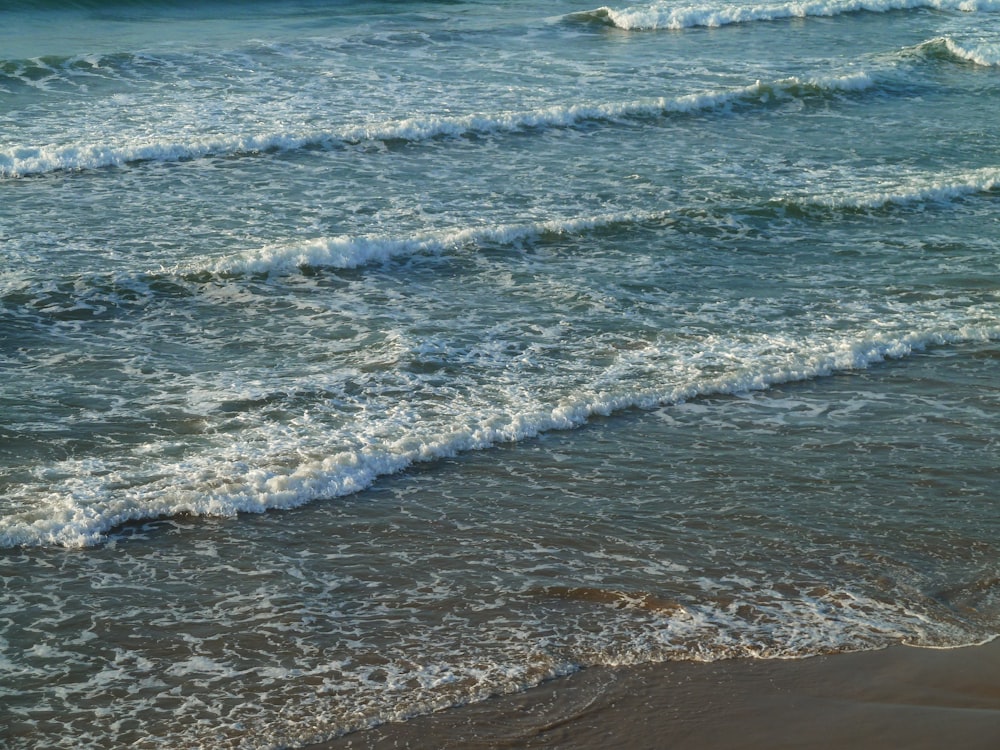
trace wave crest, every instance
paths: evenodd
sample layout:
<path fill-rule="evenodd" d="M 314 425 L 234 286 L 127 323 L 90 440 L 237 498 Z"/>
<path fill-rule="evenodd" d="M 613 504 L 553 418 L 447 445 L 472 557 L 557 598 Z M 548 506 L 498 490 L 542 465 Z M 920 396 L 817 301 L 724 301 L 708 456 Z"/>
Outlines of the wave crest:
<path fill-rule="evenodd" d="M 777 203 L 806 210 L 817 208 L 831 210 L 856 210 L 865 211 L 882 209 L 892 206 L 905 206 L 924 203 L 944 203 L 968 196 L 991 193 L 1000 190 L 1000 168 L 984 168 L 945 177 L 916 176 L 892 185 L 882 182 L 867 188 L 829 191 L 822 194 L 803 197 L 787 197 L 779 199 Z"/>
<path fill-rule="evenodd" d="M 841 77 L 804 79 L 790 78 L 768 83 L 757 82 L 742 88 L 690 94 L 672 98 L 662 97 L 619 102 L 554 106 L 529 111 L 467 116 L 412 118 L 375 125 L 353 126 L 339 130 L 195 138 L 186 142 L 150 141 L 112 145 L 82 144 L 78 145 L 24 146 L 0 151 L 0 178 L 16 178 L 65 171 L 80 171 L 124 166 L 145 162 L 179 162 L 211 157 L 226 157 L 294 150 L 311 147 L 332 148 L 381 142 L 419 142 L 442 138 L 456 138 L 580 126 L 589 122 L 609 122 L 706 111 L 734 104 L 767 103 L 774 94 L 797 98 L 865 90 L 876 85 L 866 73 L 859 73 Z"/>
<path fill-rule="evenodd" d="M 201 465 L 163 463 L 151 468 L 150 481 L 144 482 L 87 462 L 66 462 L 67 474 L 84 479 L 51 491 L 46 507 L 0 518 L 0 548 L 53 545 L 83 547 L 102 543 L 110 531 L 129 522 L 178 515 L 230 516 L 240 513 L 294 508 L 319 499 L 339 497 L 366 489 L 379 478 L 419 463 L 535 437 L 543 432 L 576 428 L 591 419 L 634 408 L 648 408 L 687 401 L 701 396 L 744 393 L 788 382 L 808 380 L 842 371 L 864 369 L 890 358 L 901 358 L 932 345 L 998 340 L 1000 329 L 991 327 L 936 325 L 909 333 L 871 337 L 861 332 L 842 338 L 780 342 L 783 355 L 775 360 L 773 354 L 777 341 L 764 335 L 749 343 L 745 365 L 721 376 L 707 373 L 662 389 L 626 391 L 617 394 L 581 392 L 547 404 L 542 401 L 515 411 L 456 414 L 452 422 L 425 429 L 415 422 L 398 439 L 362 441 L 365 445 L 303 460 L 298 449 L 285 457 L 262 455 L 250 460 L 240 449 L 205 457 Z M 729 353 L 736 342 L 717 340 L 713 343 Z"/>
<path fill-rule="evenodd" d="M 286 273 L 305 268 L 351 269 L 371 263 L 383 262 L 392 258 L 420 254 L 438 254 L 465 246 L 492 243 L 511 245 L 551 235 L 573 234 L 617 225 L 660 220 L 666 216 L 666 212 L 622 212 L 570 219 L 518 224 L 514 223 L 475 228 L 423 232 L 407 237 L 387 237 L 374 235 L 357 237 L 343 236 L 316 239 L 298 243 L 269 246 L 194 267 L 173 269 L 181 275 L 197 275 L 205 272 L 219 276 L 253 274 Z"/>
<path fill-rule="evenodd" d="M 923 43 L 909 50 L 913 53 L 925 58 L 961 63 L 968 63 L 983 67 L 1000 67 L 1000 44 L 986 42 L 978 44 L 960 43 L 949 37 L 940 37 Z"/>
<path fill-rule="evenodd" d="M 733 6 L 722 8 L 698 5 L 679 6 L 675 3 L 661 0 L 650 5 L 634 6 L 618 10 L 605 6 L 592 10 L 567 15 L 566 20 L 605 24 L 629 31 L 665 29 L 677 31 L 697 27 L 715 28 L 729 25 L 763 21 L 776 21 L 794 18 L 827 17 L 860 12 L 884 13 L 893 11 L 926 8 L 969 12 L 999 10 L 1000 3 L 995 0 L 812 0 Z"/>

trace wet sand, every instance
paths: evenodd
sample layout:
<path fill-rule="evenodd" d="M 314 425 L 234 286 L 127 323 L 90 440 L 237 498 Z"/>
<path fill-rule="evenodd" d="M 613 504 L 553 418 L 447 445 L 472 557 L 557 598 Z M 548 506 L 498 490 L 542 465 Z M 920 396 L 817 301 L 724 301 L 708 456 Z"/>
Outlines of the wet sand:
<path fill-rule="evenodd" d="M 1000 746 L 1000 642 L 951 651 L 896 647 L 881 651 L 816 657 L 802 660 L 733 660 L 705 664 L 680 662 L 627 668 L 591 668 L 524 692 L 354 734 L 311 748 L 317 750 L 412 748 L 561 748 L 583 750 L 602 748 L 715 750 L 800 748 L 868 750 L 923 749 L 997 750 Z"/>

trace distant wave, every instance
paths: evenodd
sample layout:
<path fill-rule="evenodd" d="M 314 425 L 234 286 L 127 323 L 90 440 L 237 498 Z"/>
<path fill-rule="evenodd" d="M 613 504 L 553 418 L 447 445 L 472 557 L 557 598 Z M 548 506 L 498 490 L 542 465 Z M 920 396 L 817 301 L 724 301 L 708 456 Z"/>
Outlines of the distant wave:
<path fill-rule="evenodd" d="M 313 147 L 340 147 L 377 142 L 416 142 L 449 137 L 461 137 L 552 128 L 569 128 L 589 122 L 609 122 L 710 110 L 736 104 L 751 104 L 771 101 L 773 97 L 802 98 L 869 89 L 876 85 L 866 73 L 845 76 L 805 79 L 794 77 L 768 83 L 757 82 L 741 88 L 684 95 L 674 98 L 661 97 L 614 103 L 555 106 L 528 111 L 454 117 L 411 118 L 379 124 L 351 126 L 340 130 L 320 131 L 299 134 L 277 133 L 207 137 L 178 142 L 156 140 L 116 145 L 91 144 L 16 147 L 0 151 L 0 178 L 15 178 L 56 172 L 98 169 L 151 161 L 174 162 L 217 156 L 236 156 Z"/>
<path fill-rule="evenodd" d="M 1000 43 L 993 43 L 971 44 L 967 42 L 960 43 L 949 37 L 940 37 L 925 42 L 914 47 L 904 50 L 904 54 L 912 54 L 931 59 L 945 60 L 953 62 L 968 63 L 984 67 L 1000 67 Z"/>
<path fill-rule="evenodd" d="M 142 9 L 159 10 L 175 8 L 181 9 L 189 7 L 205 8 L 214 6 L 223 9 L 246 4 L 244 0 L 31 0 L 31 10 L 104 10 L 116 8 L 125 9 Z"/>
<path fill-rule="evenodd" d="M 593 10 L 569 14 L 566 18 L 572 21 L 592 22 L 606 24 L 625 30 L 679 30 L 696 27 L 715 27 L 760 21 L 775 21 L 793 18 L 826 17 L 861 12 L 879 13 L 923 8 L 971 12 L 1000 10 L 1000 0 L 806 0 L 731 6 L 723 8 L 700 5 L 679 5 L 675 2 L 656 2 L 649 4 L 632 6 L 618 10 L 605 6 Z"/>

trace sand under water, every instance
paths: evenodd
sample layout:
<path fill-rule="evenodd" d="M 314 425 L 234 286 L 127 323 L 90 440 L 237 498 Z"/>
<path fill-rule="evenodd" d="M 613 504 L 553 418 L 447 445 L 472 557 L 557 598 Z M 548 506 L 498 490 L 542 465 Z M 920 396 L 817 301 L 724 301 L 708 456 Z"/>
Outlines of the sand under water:
<path fill-rule="evenodd" d="M 678 662 L 622 668 L 593 667 L 527 691 L 357 733 L 317 746 L 315 750 L 410 748 L 562 748 L 580 750 L 604 748 L 719 750 L 796 748 L 873 750 L 958 748 L 992 750 L 1000 746 L 1000 640 L 985 645 L 956 649 L 928 649 L 898 646 L 879 651 L 829 655 L 795 660 L 734 659 L 710 663 Z"/>

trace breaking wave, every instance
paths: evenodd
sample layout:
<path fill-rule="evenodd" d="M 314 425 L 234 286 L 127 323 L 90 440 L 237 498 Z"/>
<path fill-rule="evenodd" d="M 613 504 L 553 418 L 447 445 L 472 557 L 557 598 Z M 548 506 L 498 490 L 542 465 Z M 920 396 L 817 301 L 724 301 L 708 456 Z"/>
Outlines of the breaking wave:
<path fill-rule="evenodd" d="M 145 481 L 96 465 L 66 467 L 74 478 L 65 488 L 54 487 L 41 507 L 0 518 L 0 547 L 52 545 L 79 547 L 102 543 L 110 530 L 132 521 L 180 515 L 229 516 L 244 512 L 260 513 L 272 509 L 289 509 L 317 500 L 349 495 L 366 489 L 381 476 L 398 472 L 412 465 L 533 437 L 547 431 L 573 429 L 596 417 L 630 409 L 680 403 L 701 396 L 764 390 L 776 384 L 814 379 L 837 372 L 864 369 L 890 358 L 901 358 L 932 345 L 997 340 L 1000 328 L 937 326 L 903 335 L 861 336 L 778 342 L 766 334 L 749 341 L 713 341 L 730 356 L 739 351 L 739 365 L 726 374 L 703 374 L 681 379 L 669 387 L 607 394 L 581 392 L 547 405 L 542 401 L 513 410 L 501 406 L 489 411 L 467 413 L 460 408 L 445 422 L 407 424 L 398 439 L 387 442 L 377 437 L 383 427 L 376 423 L 355 425 L 354 448 L 330 449 L 327 454 L 304 459 L 302 447 L 314 439 L 308 435 L 287 435 L 264 454 L 255 457 L 247 445 L 221 446 L 177 465 L 162 463 L 144 467 Z M 787 352 L 775 360 L 776 346 Z"/>
<path fill-rule="evenodd" d="M 950 10 L 969 12 L 999 10 L 1000 4 L 997 0 L 807 0 L 803 2 L 783 2 L 733 6 L 722 8 L 699 5 L 680 5 L 669 1 L 633 6 L 618 10 L 605 6 L 593 10 L 569 14 L 567 20 L 606 24 L 624 30 L 680 30 L 697 27 L 716 27 L 762 21 L 776 21 L 794 18 L 827 17 L 860 12 L 882 13 L 901 10 L 924 9 Z"/>
<path fill-rule="evenodd" d="M 210 157 L 227 157 L 317 147 L 332 148 L 379 142 L 418 142 L 442 138 L 458 138 L 556 128 L 571 128 L 590 122 L 611 122 L 676 114 L 693 113 L 741 104 L 748 105 L 771 102 L 775 98 L 808 98 L 869 89 L 877 85 L 866 73 L 858 73 L 840 77 L 790 78 L 719 91 L 688 94 L 673 98 L 661 97 L 614 103 L 580 104 L 542 108 L 528 111 L 454 117 L 433 117 L 411 118 L 374 125 L 353 126 L 338 130 L 207 137 L 181 142 L 157 140 L 119 144 L 88 144 L 16 147 L 0 151 L 0 178 L 15 178 L 64 171 L 91 170 L 147 162 L 178 162 Z"/>
<path fill-rule="evenodd" d="M 513 245 L 550 236 L 581 233 L 601 228 L 667 221 L 686 213 L 682 207 L 670 210 L 621 212 L 575 218 L 423 232 L 403 237 L 346 235 L 273 245 L 169 270 L 172 274 L 187 276 L 206 274 L 219 276 L 290 273 L 306 268 L 353 269 L 372 263 L 419 254 L 435 255 L 466 247 L 490 243 Z M 1000 168 L 984 168 L 952 175 L 918 174 L 892 182 L 872 176 L 853 175 L 852 179 L 864 184 L 862 188 L 838 189 L 801 196 L 779 196 L 765 205 L 794 206 L 807 211 L 814 208 L 836 211 L 872 210 L 926 203 L 945 203 L 970 196 L 990 194 L 1000 189 Z"/>
<path fill-rule="evenodd" d="M 984 67 L 1000 67 L 1000 44 L 987 42 L 977 43 L 959 42 L 949 37 L 940 37 L 923 43 L 904 52 L 929 59 L 945 60 L 950 62 L 969 63 Z"/>

